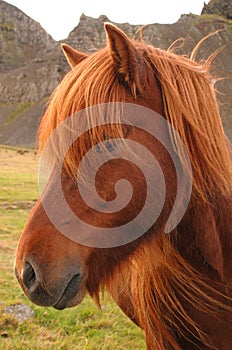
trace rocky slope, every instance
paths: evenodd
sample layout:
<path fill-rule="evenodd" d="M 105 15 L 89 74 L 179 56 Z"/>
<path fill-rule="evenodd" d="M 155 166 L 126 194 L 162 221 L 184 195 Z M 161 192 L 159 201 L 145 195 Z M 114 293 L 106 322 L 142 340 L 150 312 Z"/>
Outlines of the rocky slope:
<path fill-rule="evenodd" d="M 230 0 L 211 0 L 208 4 L 204 4 L 203 11 L 202 9 L 202 14 L 216 14 L 224 17 L 228 19 L 232 19 L 232 1 Z"/>
<path fill-rule="evenodd" d="M 46 100 L 67 70 L 68 67 L 63 57 L 60 47 L 60 43 L 54 41 L 38 23 L 34 21 L 17 8 L 0 0 L 0 144 L 7 144 L 33 146 L 35 141 L 35 134 Z M 165 49 L 175 40 L 180 37 L 184 38 L 183 46 L 179 49 L 179 53 L 189 54 L 196 43 L 207 34 L 218 29 L 224 29 L 203 44 L 199 54 L 199 58 L 205 58 L 219 47 L 225 47 L 223 51 L 218 57 L 213 67 L 215 74 L 219 77 L 227 77 L 216 86 L 221 93 L 220 97 L 223 122 L 228 135 L 232 140 L 232 103 L 231 99 L 232 91 L 232 67 L 231 63 L 232 45 L 232 23 L 225 14 L 217 11 L 216 15 L 211 13 L 211 9 L 207 12 L 204 7 L 202 16 L 190 15 L 183 15 L 177 23 L 167 25 L 153 24 L 145 26 L 141 29 L 140 25 L 131 25 L 127 23 L 118 25 L 131 37 L 140 38 L 142 32 L 143 41 Z M 104 16 L 94 19 L 83 14 L 80 18 L 79 24 L 73 30 L 65 42 L 80 50 L 91 53 L 105 45 L 105 36 L 102 23 L 109 20 Z M 230 6 L 231 0 L 223 0 Z M 215 1 L 211 0 L 207 7 L 211 2 L 215 5 Z"/>
<path fill-rule="evenodd" d="M 46 32 L 41 26 L 41 25 L 26 15 L 21 11 L 15 7 L 1 0 L 0 1 L 0 40 L 1 44 L 0 65 L 0 73 L 4 72 L 24 66 L 27 61 L 37 58 L 41 55 L 43 56 L 47 53 L 52 51 L 56 46 L 56 42 Z"/>

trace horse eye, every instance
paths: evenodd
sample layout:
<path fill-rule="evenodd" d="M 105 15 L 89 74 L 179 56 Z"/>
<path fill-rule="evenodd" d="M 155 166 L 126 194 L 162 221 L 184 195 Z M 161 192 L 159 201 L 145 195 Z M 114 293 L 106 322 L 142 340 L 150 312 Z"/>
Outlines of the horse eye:
<path fill-rule="evenodd" d="M 98 144 L 96 144 L 95 148 L 98 153 L 100 153 L 101 149 L 100 145 Z"/>
<path fill-rule="evenodd" d="M 110 152 L 112 152 L 114 150 L 114 146 L 112 142 L 113 141 L 107 141 L 106 144 L 106 149 Z"/>
<path fill-rule="evenodd" d="M 103 149 L 104 151 L 104 148 L 108 151 L 110 152 L 114 152 L 113 151 L 115 147 L 115 146 L 111 140 L 107 141 L 103 144 L 105 145 L 103 146 L 101 143 L 96 145 L 95 148 L 96 146 L 96 150 L 99 154 Z"/>

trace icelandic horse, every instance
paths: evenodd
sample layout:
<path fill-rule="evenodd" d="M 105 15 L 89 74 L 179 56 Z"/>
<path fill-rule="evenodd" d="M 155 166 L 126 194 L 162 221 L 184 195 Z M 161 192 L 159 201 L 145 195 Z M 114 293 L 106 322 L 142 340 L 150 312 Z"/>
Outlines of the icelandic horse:
<path fill-rule="evenodd" d="M 177 182 L 174 165 L 167 151 L 159 141 L 142 128 L 120 122 L 118 115 L 114 114 L 110 124 L 91 127 L 92 115 L 88 122 L 90 129 L 84 133 L 68 148 L 62 167 L 62 187 L 66 200 L 74 213 L 84 221 L 98 227 L 123 225 L 134 218 L 144 205 L 146 193 L 146 182 L 138 167 L 122 159 L 115 159 L 106 166 L 102 166 L 97 175 L 96 185 L 99 196 L 107 201 L 115 199 L 114 184 L 120 179 L 129 179 L 133 188 L 133 195 L 129 204 L 117 213 L 99 213 L 89 208 L 80 195 L 75 181 L 78 165 L 86 153 L 100 142 L 113 138 L 141 142 L 158 161 L 164 174 L 166 190 L 163 208 L 155 223 L 142 235 L 126 244 L 110 247 L 96 247 L 79 243 L 62 234 L 49 218 L 40 197 L 30 215 L 20 239 L 16 256 L 15 271 L 19 282 L 28 298 L 36 304 L 61 309 L 79 304 L 87 292 L 99 303 L 101 289 L 106 289 L 126 315 L 144 331 L 148 350 L 213 349 L 232 350 L 232 224 L 232 176 L 231 149 L 222 127 L 213 79 L 209 71 L 214 55 L 204 62 L 195 62 L 195 52 L 188 58 L 132 40 L 116 26 L 106 22 L 107 46 L 90 55 L 79 52 L 64 43 L 63 50 L 72 69 L 67 74 L 53 93 L 41 122 L 38 135 L 39 145 L 41 153 L 54 130 L 65 120 L 76 113 L 92 106 L 110 103 L 132 104 L 141 106 L 161 115 L 180 137 L 187 151 L 192 170 L 192 188 L 190 200 L 181 221 L 168 233 L 163 231 L 175 200 Z M 45 196 L 56 213 L 68 226 L 68 222 L 56 197 L 56 172 L 47 182 Z M 62 136 L 49 154 L 51 162 L 58 156 L 64 140 Z M 175 137 L 170 133 L 171 143 L 175 149 Z M 152 188 L 155 195 L 158 188 Z M 88 234 L 84 230 L 81 235 Z"/>

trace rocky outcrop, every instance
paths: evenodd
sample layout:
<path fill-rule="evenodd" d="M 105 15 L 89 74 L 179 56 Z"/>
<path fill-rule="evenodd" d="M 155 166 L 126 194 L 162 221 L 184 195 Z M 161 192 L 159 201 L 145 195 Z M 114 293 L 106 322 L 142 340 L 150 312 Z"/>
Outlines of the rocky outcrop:
<path fill-rule="evenodd" d="M 60 53 L 60 46 L 41 26 L 41 25 L 29 17 L 16 7 L 9 4 L 4 1 L 0 0 L 0 143 L 15 144 L 20 145 L 33 146 L 35 142 L 35 136 L 38 125 L 38 121 L 40 117 L 47 98 L 52 92 L 59 82 L 62 75 L 62 70 L 61 66 L 63 61 L 59 59 Z"/>
<path fill-rule="evenodd" d="M 0 88 L 1 104 L 36 102 L 49 95 L 53 90 L 57 84 L 60 78 L 59 59 L 58 61 L 59 51 L 59 46 L 55 40 L 42 28 L 40 24 L 30 18 L 17 8 L 9 4 L 4 1 L 0 0 L 0 41 L 1 45 L 0 54 Z"/>
<path fill-rule="evenodd" d="M 16 7 L 9 4 L 2 0 L 0 0 L 0 41 L 1 45 L 0 54 L 0 72 L 5 72 L 24 66 L 29 60 L 43 56 L 47 53 L 52 51 L 58 45 L 55 41 L 41 26 L 41 25 L 26 15 Z"/>
<path fill-rule="evenodd" d="M 228 19 L 232 19 L 232 1 L 230 0 L 212 0 L 207 4 L 204 3 L 204 8 L 203 6 L 202 14 L 212 14 L 222 16 Z"/>
<path fill-rule="evenodd" d="M 48 97 L 57 85 L 65 73 L 69 68 L 60 49 L 60 42 L 54 41 L 38 23 L 34 21 L 17 8 L 0 0 L 0 143 L 27 146 L 34 146 L 35 136 L 39 121 Z M 221 93 L 219 97 L 221 101 L 222 118 L 228 136 L 232 139 L 232 103 L 231 99 L 232 91 L 232 68 L 231 64 L 232 44 L 232 38 L 231 21 L 225 18 L 212 15 L 204 12 L 203 16 L 189 15 L 182 15 L 178 22 L 166 25 L 152 24 L 142 27 L 138 25 L 132 25 L 128 23 L 116 24 L 131 37 L 138 40 L 142 37 L 144 41 L 155 46 L 167 49 L 177 38 L 184 38 L 183 44 L 177 51 L 181 54 L 189 54 L 198 41 L 208 34 L 219 29 L 223 29 L 204 43 L 199 51 L 198 59 L 207 58 L 211 53 L 219 48 L 224 47 L 223 51 L 216 60 L 213 69 L 215 76 L 227 78 L 216 86 Z M 79 24 L 72 31 L 65 42 L 80 50 L 90 54 L 105 45 L 105 34 L 103 28 L 103 23 L 110 20 L 102 15 L 97 20 L 83 14 L 80 18 Z M 208 6 L 215 1 L 211 0 Z M 227 2 L 231 5 L 231 0 Z"/>
<path fill-rule="evenodd" d="M 100 17 L 96 19 L 82 14 L 80 18 L 79 23 L 71 32 L 68 37 L 66 41 L 69 44 L 77 48 L 81 51 L 88 53 L 90 53 L 100 49 L 105 45 L 106 39 L 105 33 L 103 29 L 105 22 L 111 22 L 105 15 L 101 15 Z M 127 33 L 132 38 L 140 27 L 140 25 L 131 25 L 128 23 L 124 23 L 122 24 L 117 24 L 117 26 Z"/>

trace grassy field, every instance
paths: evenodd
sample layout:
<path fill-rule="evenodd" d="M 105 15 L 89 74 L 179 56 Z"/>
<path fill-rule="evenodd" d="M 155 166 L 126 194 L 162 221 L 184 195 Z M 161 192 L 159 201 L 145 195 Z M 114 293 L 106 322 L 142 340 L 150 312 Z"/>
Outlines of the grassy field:
<path fill-rule="evenodd" d="M 34 305 L 25 298 L 14 276 L 13 268 L 15 251 L 19 237 L 29 213 L 28 208 L 38 196 L 37 175 L 38 158 L 32 151 L 21 155 L 14 149 L 0 147 L 0 350 L 29 350 L 44 349 L 49 350 L 53 349 L 64 350 L 103 350 L 126 349 L 141 350 L 145 349 L 145 343 L 142 331 L 126 318 L 116 305 L 108 297 L 102 301 L 102 310 L 99 310 L 92 300 L 87 296 L 80 306 L 75 308 L 62 311 L 57 311 L 51 308 L 42 308 Z M 36 316 L 20 324 L 13 316 L 4 313 L 4 308 L 18 303 L 30 305 Z"/>

